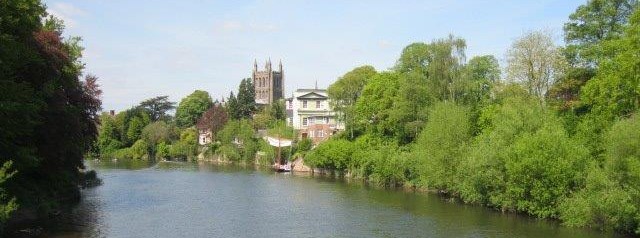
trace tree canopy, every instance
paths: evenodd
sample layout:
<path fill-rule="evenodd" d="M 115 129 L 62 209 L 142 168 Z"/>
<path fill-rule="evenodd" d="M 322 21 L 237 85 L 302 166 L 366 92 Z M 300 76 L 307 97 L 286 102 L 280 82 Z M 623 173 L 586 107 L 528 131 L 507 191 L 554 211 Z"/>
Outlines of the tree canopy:
<path fill-rule="evenodd" d="M 178 126 L 183 127 L 187 127 L 194 126 L 200 116 L 208 109 L 213 105 L 212 99 L 208 92 L 199 90 L 195 90 L 195 91 L 186 97 L 181 100 L 176 110 L 176 121 Z"/>

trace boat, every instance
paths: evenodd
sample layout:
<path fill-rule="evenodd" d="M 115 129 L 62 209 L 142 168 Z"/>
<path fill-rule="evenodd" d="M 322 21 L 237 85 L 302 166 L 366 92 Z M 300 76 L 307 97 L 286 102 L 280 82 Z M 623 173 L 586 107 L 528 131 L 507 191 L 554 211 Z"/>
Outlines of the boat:
<path fill-rule="evenodd" d="M 286 163 L 288 164 L 279 165 L 281 164 L 275 164 L 274 166 L 274 170 L 277 172 L 290 172 L 292 167 L 290 162 Z"/>
<path fill-rule="evenodd" d="M 272 138 L 267 136 L 266 139 L 269 143 L 271 145 L 276 147 L 277 149 L 277 157 L 274 162 L 273 169 L 277 172 L 290 172 L 292 167 L 291 162 L 288 162 L 284 165 L 281 156 L 281 147 L 290 147 L 291 149 L 292 144 L 292 140 L 282 140 L 278 134 L 278 138 Z"/>

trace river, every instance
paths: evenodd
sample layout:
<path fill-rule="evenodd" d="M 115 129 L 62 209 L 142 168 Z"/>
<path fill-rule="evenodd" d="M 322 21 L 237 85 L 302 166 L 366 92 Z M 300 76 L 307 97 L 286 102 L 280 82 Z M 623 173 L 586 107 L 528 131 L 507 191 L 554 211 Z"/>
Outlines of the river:
<path fill-rule="evenodd" d="M 535 219 L 519 215 L 505 214 L 486 208 L 461 204 L 444 200 L 437 195 L 368 187 L 360 183 L 294 174 L 277 174 L 269 171 L 221 165 L 170 162 L 151 164 L 143 162 L 88 162 L 88 166 L 97 170 L 103 185 L 83 190 L 82 201 L 64 215 L 47 224 L 43 237 L 612 237 L 616 235 L 585 229 L 575 229 L 558 226 L 557 222 Z"/>

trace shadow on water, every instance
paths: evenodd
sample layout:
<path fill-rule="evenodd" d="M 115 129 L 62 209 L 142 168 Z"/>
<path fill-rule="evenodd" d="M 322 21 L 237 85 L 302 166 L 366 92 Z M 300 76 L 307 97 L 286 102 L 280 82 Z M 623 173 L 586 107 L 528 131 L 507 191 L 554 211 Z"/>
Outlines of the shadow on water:
<path fill-rule="evenodd" d="M 239 237 L 513 237 L 615 237 L 615 234 L 603 233 L 591 230 L 566 228 L 553 221 L 539 220 L 525 216 L 501 213 L 487 208 L 450 202 L 436 195 L 401 190 L 383 189 L 367 186 L 362 183 L 331 177 L 294 173 L 278 174 L 268 169 L 224 164 L 179 162 L 109 161 L 89 161 L 86 166 L 97 170 L 105 185 L 83 190 L 83 200 L 64 214 L 44 226 L 46 231 L 41 237 Z"/>

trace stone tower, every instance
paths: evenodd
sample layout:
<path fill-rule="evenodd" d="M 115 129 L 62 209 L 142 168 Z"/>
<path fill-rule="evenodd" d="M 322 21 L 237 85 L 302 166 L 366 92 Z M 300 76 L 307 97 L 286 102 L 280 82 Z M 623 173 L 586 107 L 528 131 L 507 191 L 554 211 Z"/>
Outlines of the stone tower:
<path fill-rule="evenodd" d="M 272 70 L 272 65 L 270 59 L 266 62 L 264 71 L 259 71 L 258 68 L 257 61 L 254 61 L 253 73 L 252 74 L 252 79 L 255 91 L 255 101 L 257 104 L 266 105 L 270 104 L 280 99 L 284 98 L 284 77 L 282 64 L 280 61 L 278 67 L 278 71 Z"/>

